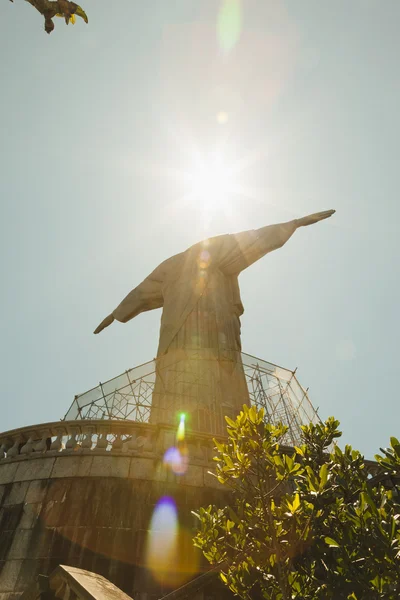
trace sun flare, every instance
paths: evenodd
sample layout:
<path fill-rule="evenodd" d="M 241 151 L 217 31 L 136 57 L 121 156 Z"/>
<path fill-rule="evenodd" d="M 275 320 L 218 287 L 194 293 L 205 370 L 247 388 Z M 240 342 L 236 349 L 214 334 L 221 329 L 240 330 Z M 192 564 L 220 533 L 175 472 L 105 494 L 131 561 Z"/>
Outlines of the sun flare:
<path fill-rule="evenodd" d="M 176 195 L 173 201 L 167 208 L 169 215 L 180 215 L 186 208 L 196 218 L 202 229 L 204 236 L 209 235 L 209 230 L 216 226 L 220 229 L 222 222 L 225 229 L 227 221 L 231 229 L 237 229 L 243 221 L 243 211 L 247 211 L 248 201 L 258 203 L 262 197 L 254 183 L 254 179 L 251 175 L 255 166 L 264 156 L 264 151 L 250 151 L 244 155 L 240 154 L 230 138 L 216 141 L 212 148 L 204 149 L 185 135 L 177 135 L 173 129 L 173 138 L 179 149 L 177 162 L 179 166 L 156 167 L 152 172 L 158 176 L 171 180 L 176 190 Z"/>
<path fill-rule="evenodd" d="M 188 189 L 188 193 L 192 200 L 197 203 L 202 210 L 207 212 L 228 211 L 234 196 L 237 192 L 238 184 L 236 177 L 235 169 L 230 161 L 220 153 L 216 153 L 212 155 L 196 159 L 187 171 L 186 181 Z"/>

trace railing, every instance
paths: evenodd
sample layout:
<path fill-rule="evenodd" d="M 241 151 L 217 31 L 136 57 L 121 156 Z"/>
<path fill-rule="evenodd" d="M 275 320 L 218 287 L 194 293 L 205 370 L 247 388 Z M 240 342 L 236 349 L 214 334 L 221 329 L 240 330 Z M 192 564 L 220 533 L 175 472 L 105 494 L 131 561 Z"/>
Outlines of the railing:
<path fill-rule="evenodd" d="M 53 455 L 81 453 L 112 454 L 126 454 L 132 456 L 149 456 L 161 458 L 167 450 L 175 444 L 176 429 L 170 426 L 118 420 L 77 420 L 73 421 L 61 421 L 30 426 L 0 433 L 0 463 L 43 455 Z M 191 463 L 209 464 L 216 452 L 214 448 L 213 436 L 196 432 L 187 432 L 186 437 L 188 455 Z M 365 460 L 367 472 L 372 477 L 380 476 L 382 470 L 375 461 Z M 282 452 L 294 452 L 290 446 L 281 446 Z"/>
<path fill-rule="evenodd" d="M 48 423 L 17 429 L 0 434 L 0 462 L 20 457 L 36 456 L 40 454 L 52 455 L 62 453 L 93 452 L 100 453 L 122 453 L 158 456 L 162 456 L 167 449 L 174 445 L 176 429 L 169 426 L 145 424 L 137 422 L 116 420 L 77 420 Z M 190 459 L 205 461 L 211 460 L 214 453 L 212 437 L 205 434 L 195 434 L 188 433 L 186 438 Z"/>

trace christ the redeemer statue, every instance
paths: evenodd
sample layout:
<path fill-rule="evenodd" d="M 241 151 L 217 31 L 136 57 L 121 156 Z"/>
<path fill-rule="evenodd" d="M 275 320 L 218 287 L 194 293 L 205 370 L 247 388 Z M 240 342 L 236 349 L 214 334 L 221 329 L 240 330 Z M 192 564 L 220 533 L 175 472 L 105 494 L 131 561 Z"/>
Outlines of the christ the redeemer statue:
<path fill-rule="evenodd" d="M 195 429 L 215 434 L 222 433 L 224 426 L 223 415 L 235 416 L 249 399 L 241 358 L 240 317 L 244 311 L 240 296 L 238 277 L 241 272 L 268 253 L 283 246 L 298 228 L 316 223 L 331 216 L 336 211 L 328 210 L 284 223 L 263 227 L 259 229 L 209 238 L 198 243 L 161 263 L 144 281 L 131 291 L 113 312 L 103 320 L 94 333 L 99 333 L 115 320 L 125 323 L 143 312 L 158 308 L 163 308 L 157 357 L 156 380 L 152 403 L 151 422 L 174 424 L 180 411 L 188 415 L 189 423 Z"/>

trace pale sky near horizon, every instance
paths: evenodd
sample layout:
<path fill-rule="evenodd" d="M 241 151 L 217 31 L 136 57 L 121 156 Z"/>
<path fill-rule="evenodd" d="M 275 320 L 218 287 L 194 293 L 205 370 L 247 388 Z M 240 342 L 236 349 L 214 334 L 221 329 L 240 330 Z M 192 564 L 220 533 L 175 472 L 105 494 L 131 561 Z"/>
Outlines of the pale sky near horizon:
<path fill-rule="evenodd" d="M 323 418 L 333 415 L 341 421 L 344 443 L 350 443 L 370 458 L 400 430 L 399 365 L 399 209 L 400 1 L 242 0 L 240 20 L 218 21 L 222 0 L 113 0 L 81 0 L 90 22 L 67 27 L 60 18 L 52 35 L 44 33 L 41 15 L 21 0 L 0 3 L 0 104 L 2 115 L 0 142 L 1 346 L 1 430 L 62 418 L 76 395 L 156 355 L 161 310 L 146 313 L 125 325 L 117 323 L 96 337 L 92 329 L 160 262 L 205 237 L 259 227 L 331 208 L 338 210 L 330 220 L 298 231 L 284 248 L 263 258 L 240 276 L 243 303 L 242 344 L 245 352 L 294 370 Z M 186 182 L 194 174 L 193 155 L 202 156 L 206 165 L 214 152 L 231 171 L 228 197 L 200 198 L 209 192 L 204 181 Z"/>

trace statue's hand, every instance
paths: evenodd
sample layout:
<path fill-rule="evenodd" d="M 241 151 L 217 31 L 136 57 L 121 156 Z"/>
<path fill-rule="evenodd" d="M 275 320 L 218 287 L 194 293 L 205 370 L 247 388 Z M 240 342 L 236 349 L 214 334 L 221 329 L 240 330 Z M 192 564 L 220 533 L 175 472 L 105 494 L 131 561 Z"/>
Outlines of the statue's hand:
<path fill-rule="evenodd" d="M 112 314 L 110 314 L 101 322 L 99 326 L 95 329 L 94 334 L 98 334 L 99 333 L 105 328 L 112 324 L 114 320 L 114 318 Z"/>
<path fill-rule="evenodd" d="M 297 226 L 298 227 L 307 226 L 328 218 L 332 216 L 336 211 L 334 210 L 326 210 L 328 211 L 324 211 L 312 214 L 296 220 Z"/>

